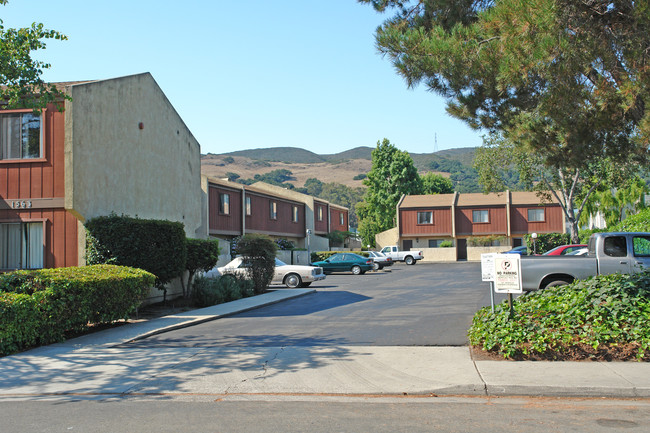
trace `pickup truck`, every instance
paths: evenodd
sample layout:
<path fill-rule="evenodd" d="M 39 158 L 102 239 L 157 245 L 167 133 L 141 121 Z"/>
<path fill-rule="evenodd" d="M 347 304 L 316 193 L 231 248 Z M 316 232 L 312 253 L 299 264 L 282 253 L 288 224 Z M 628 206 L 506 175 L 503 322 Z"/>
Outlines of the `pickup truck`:
<path fill-rule="evenodd" d="M 618 233 L 596 233 L 591 236 L 588 243 L 588 254 L 583 256 L 522 256 L 521 263 L 522 287 L 524 291 L 531 291 L 553 286 L 568 284 L 577 279 L 585 279 L 592 276 L 618 273 L 635 273 L 646 267 L 650 266 L 650 233 L 635 233 L 622 232 Z"/>
<path fill-rule="evenodd" d="M 416 264 L 416 261 L 423 259 L 422 251 L 400 251 L 398 246 L 385 246 L 380 252 L 389 257 L 394 261 L 403 261 L 408 265 L 412 265 Z"/>

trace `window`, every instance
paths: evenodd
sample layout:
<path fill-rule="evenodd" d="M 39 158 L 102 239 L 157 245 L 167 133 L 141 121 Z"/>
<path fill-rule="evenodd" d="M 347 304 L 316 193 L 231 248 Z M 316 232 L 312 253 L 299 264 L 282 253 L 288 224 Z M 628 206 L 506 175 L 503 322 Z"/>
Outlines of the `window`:
<path fill-rule="evenodd" d="M 472 222 L 475 223 L 489 223 L 489 211 L 487 210 L 473 210 L 472 213 Z"/>
<path fill-rule="evenodd" d="M 17 159 L 28 159 L 41 158 L 41 143 L 42 139 L 41 128 L 41 117 L 30 112 L 16 113 L 0 114 L 0 160 Z"/>
<path fill-rule="evenodd" d="M 633 248 L 635 257 L 650 257 L 650 237 L 646 236 L 635 236 L 633 239 Z"/>
<path fill-rule="evenodd" d="M 299 219 L 299 211 L 298 206 L 292 206 L 292 222 L 296 222 L 297 223 Z"/>
<path fill-rule="evenodd" d="M 219 205 L 219 212 L 220 214 L 229 215 L 230 213 L 230 198 L 229 194 L 220 194 L 219 196 L 220 200 Z"/>
<path fill-rule="evenodd" d="M 614 257 L 623 257 L 627 256 L 627 244 L 625 236 L 612 236 L 605 238 L 604 244 L 604 253 L 609 256 Z"/>
<path fill-rule="evenodd" d="M 270 219 L 274 219 L 273 220 L 277 219 L 277 204 L 275 201 L 271 201 L 270 204 Z"/>
<path fill-rule="evenodd" d="M 433 224 L 433 215 L 431 211 L 425 211 L 421 212 L 417 212 L 417 224 Z"/>
<path fill-rule="evenodd" d="M 320 206 L 318 208 L 318 221 L 323 221 L 323 208 L 324 207 Z"/>
<path fill-rule="evenodd" d="M 340 213 L 340 224 L 342 227 L 345 223 L 344 214 L 342 213 Z"/>
<path fill-rule="evenodd" d="M 438 240 L 430 239 L 428 241 L 428 247 L 431 248 L 438 248 L 442 240 Z"/>
<path fill-rule="evenodd" d="M 545 209 L 543 208 L 536 208 L 534 209 L 528 209 L 527 214 L 528 212 L 528 222 L 544 222 L 545 220 Z"/>
<path fill-rule="evenodd" d="M 0 223 L 0 269 L 38 269 L 43 267 L 43 222 L 37 222 L 35 223 Z"/>
<path fill-rule="evenodd" d="M 245 196 L 245 212 L 246 216 L 251 216 L 252 214 L 252 209 L 251 198 L 247 196 L 246 198 Z"/>

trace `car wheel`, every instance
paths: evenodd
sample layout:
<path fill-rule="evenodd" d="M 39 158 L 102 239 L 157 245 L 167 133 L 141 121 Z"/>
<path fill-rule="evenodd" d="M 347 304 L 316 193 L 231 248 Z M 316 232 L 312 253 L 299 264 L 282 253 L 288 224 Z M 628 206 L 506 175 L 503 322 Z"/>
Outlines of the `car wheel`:
<path fill-rule="evenodd" d="M 415 261 L 413 257 L 411 256 L 406 256 L 405 259 L 405 263 L 408 265 L 414 265 L 415 263 Z"/>
<path fill-rule="evenodd" d="M 381 268 L 381 267 L 378 262 L 373 262 L 373 270 L 376 271 L 380 270 Z"/>
<path fill-rule="evenodd" d="M 299 286 L 303 288 L 308 287 L 313 283 L 310 282 L 304 282 Z"/>
<path fill-rule="evenodd" d="M 567 280 L 561 279 L 553 281 L 552 281 L 543 288 L 546 288 L 560 286 L 567 285 L 571 283 L 572 282 Z"/>
<path fill-rule="evenodd" d="M 292 273 L 285 276 L 284 280 L 284 284 L 289 288 L 295 288 L 299 287 L 302 283 L 300 276 L 296 274 Z"/>
<path fill-rule="evenodd" d="M 357 265 L 356 265 L 352 267 L 351 270 L 354 275 L 358 275 L 362 274 L 362 269 Z"/>

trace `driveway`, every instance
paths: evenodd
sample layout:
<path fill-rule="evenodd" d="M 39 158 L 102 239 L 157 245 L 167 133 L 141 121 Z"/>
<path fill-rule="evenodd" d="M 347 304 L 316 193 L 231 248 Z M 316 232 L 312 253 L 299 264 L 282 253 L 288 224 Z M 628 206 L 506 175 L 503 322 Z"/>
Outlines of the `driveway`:
<path fill-rule="evenodd" d="M 426 264 L 413 265 L 396 264 L 388 271 L 371 272 L 357 276 L 350 274 L 332 274 L 324 281 L 311 285 L 318 293 L 211 322 L 163 334 L 129 345 L 131 347 L 157 347 L 326 346 L 352 345 L 359 346 L 461 346 L 467 344 L 467 331 L 474 313 L 481 307 L 491 305 L 487 283 L 481 282 L 480 263 Z"/>

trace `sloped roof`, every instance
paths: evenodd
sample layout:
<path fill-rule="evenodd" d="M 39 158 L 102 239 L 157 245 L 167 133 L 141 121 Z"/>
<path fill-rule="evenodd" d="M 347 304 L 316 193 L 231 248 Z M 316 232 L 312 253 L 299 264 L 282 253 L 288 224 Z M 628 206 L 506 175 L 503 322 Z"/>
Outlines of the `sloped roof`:
<path fill-rule="evenodd" d="M 508 198 L 507 192 L 502 192 L 500 193 L 491 193 L 487 194 L 479 193 L 468 193 L 460 194 L 456 204 L 460 207 L 475 206 L 505 206 L 507 202 Z"/>
<path fill-rule="evenodd" d="M 429 195 L 410 195 L 405 197 L 400 206 L 400 208 L 413 208 L 436 207 L 452 207 L 455 195 L 456 194 L 433 194 Z"/>
<path fill-rule="evenodd" d="M 543 202 L 542 198 L 538 196 L 536 192 L 529 192 L 511 192 L 511 205 L 532 205 L 555 204 L 559 204 L 558 200 L 551 194 L 551 199 L 550 203 L 546 202 Z"/>

